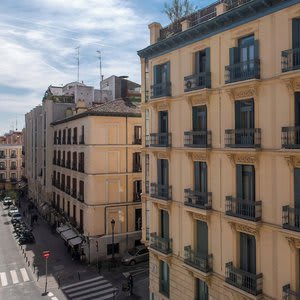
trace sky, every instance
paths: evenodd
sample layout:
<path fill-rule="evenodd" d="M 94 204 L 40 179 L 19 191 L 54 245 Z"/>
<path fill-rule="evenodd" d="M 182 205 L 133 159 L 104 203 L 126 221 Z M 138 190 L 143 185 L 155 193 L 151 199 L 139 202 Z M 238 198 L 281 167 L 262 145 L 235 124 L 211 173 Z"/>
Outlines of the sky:
<path fill-rule="evenodd" d="M 149 45 L 149 32 L 148 25 L 152 22 L 160 22 L 164 27 L 170 22 L 163 12 L 164 2 L 170 3 L 171 0 L 31 0 L 0 0 L 0 109 L 0 135 L 12 130 L 21 130 L 24 125 L 24 115 L 36 106 L 41 104 L 43 96 L 49 85 L 56 85 L 60 86 L 77 80 L 77 47 L 79 47 L 79 55 L 80 63 L 79 80 L 96 88 L 99 86 L 100 73 L 99 68 L 99 60 L 97 50 L 101 50 L 102 64 L 102 73 L 105 77 L 127 75 L 130 80 L 140 83 L 140 61 L 136 51 Z M 207 0 L 190 0 L 190 2 L 200 8 L 215 1 Z"/>

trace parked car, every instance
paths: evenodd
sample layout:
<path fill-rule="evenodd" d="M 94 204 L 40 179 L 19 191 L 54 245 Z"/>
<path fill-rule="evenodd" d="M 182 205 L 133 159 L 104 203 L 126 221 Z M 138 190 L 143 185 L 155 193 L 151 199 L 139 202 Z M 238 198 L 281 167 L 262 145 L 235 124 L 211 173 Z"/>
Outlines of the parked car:
<path fill-rule="evenodd" d="M 26 235 L 21 235 L 19 238 L 19 242 L 21 245 L 26 244 L 28 244 L 35 243 L 35 239 L 33 235 L 31 234 L 24 234 Z"/>
<path fill-rule="evenodd" d="M 10 208 L 8 212 L 8 216 L 12 216 L 14 214 L 19 212 L 18 208 L 14 206 Z"/>
<path fill-rule="evenodd" d="M 149 250 L 143 245 L 141 245 L 129 250 L 128 252 L 121 260 L 122 263 L 128 265 L 133 265 L 139 262 L 146 261 L 150 260 L 149 259 Z"/>
<path fill-rule="evenodd" d="M 9 197 L 5 197 L 3 201 L 3 205 L 5 206 L 9 206 L 13 204 L 13 202 L 11 198 Z"/>
<path fill-rule="evenodd" d="M 21 214 L 18 212 L 16 214 L 15 212 L 12 216 L 12 220 L 11 218 L 12 223 L 17 222 L 19 222 L 22 218 Z"/>

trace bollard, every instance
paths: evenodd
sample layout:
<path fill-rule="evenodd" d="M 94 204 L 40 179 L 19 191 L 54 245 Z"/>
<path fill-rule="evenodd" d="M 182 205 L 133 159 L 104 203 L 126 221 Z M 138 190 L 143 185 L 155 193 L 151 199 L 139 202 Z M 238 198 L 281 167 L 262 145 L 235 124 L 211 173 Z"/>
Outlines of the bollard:
<path fill-rule="evenodd" d="M 35 270 L 36 266 L 35 263 L 33 263 L 33 271 L 35 274 Z"/>
<path fill-rule="evenodd" d="M 80 273 L 78 271 L 78 279 L 80 282 Z"/>
<path fill-rule="evenodd" d="M 60 276 L 58 274 L 57 280 L 58 284 L 58 288 L 60 288 Z"/>
<path fill-rule="evenodd" d="M 37 270 L 37 281 L 39 281 L 39 270 Z"/>
<path fill-rule="evenodd" d="M 25 259 L 27 263 L 28 261 L 28 259 L 26 255 Z"/>
<path fill-rule="evenodd" d="M 28 259 L 28 267 L 30 267 L 30 261 Z"/>

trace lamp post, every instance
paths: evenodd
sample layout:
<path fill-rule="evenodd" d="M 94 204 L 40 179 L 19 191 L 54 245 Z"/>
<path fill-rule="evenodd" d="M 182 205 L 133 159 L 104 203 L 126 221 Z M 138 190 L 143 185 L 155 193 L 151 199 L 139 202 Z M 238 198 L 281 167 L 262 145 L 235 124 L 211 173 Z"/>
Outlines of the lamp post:
<path fill-rule="evenodd" d="M 114 250 L 115 250 L 114 247 L 114 234 L 115 220 L 113 219 L 111 220 L 112 236 L 112 266 L 114 267 L 115 258 L 114 257 L 114 253 L 115 255 Z"/>

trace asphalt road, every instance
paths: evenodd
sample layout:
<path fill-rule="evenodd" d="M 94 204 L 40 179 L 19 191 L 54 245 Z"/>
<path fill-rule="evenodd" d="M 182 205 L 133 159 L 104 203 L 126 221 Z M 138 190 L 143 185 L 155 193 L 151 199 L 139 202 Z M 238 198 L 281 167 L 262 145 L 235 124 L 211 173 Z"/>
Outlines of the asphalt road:
<path fill-rule="evenodd" d="M 0 300 L 33 300 L 46 299 L 42 297 L 39 289 L 35 283 L 32 273 L 26 266 L 23 256 L 22 257 L 20 249 L 12 233 L 13 228 L 10 222 L 10 217 L 6 216 L 8 211 L 1 203 L 0 206 Z"/>

